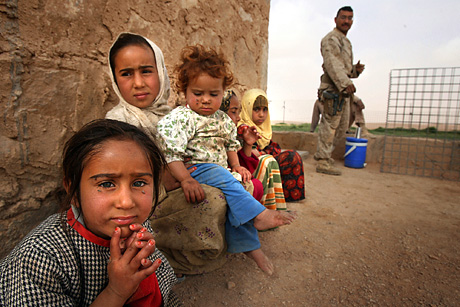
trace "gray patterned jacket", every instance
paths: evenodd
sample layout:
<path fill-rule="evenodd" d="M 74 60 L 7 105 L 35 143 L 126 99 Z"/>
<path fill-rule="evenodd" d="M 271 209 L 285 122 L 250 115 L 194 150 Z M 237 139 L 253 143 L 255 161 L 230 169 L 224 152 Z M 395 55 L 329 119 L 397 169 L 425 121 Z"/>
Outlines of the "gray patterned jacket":
<path fill-rule="evenodd" d="M 53 214 L 28 234 L 0 264 L 0 306 L 89 306 L 108 283 L 107 264 L 110 254 L 109 247 L 98 245 L 86 239 L 82 236 L 66 222 L 62 223 L 62 214 Z M 156 272 L 163 301 L 165 306 L 177 306 L 181 303 L 170 289 L 177 281 L 173 271 L 166 258 L 157 250 L 150 256 L 151 260 L 161 257 L 162 263 Z M 152 233 L 150 225 L 147 221 L 144 225 Z M 63 231 L 63 224 L 67 229 Z"/>

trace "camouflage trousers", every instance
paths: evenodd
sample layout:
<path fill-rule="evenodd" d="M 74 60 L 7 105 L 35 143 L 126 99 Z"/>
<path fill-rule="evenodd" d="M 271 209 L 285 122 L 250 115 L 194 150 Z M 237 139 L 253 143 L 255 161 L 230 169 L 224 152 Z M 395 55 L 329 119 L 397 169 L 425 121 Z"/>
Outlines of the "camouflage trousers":
<path fill-rule="evenodd" d="M 315 160 L 329 160 L 337 143 L 345 134 L 348 128 L 350 115 L 350 101 L 352 97 L 344 97 L 344 102 L 341 111 L 337 111 L 335 115 L 333 115 L 333 99 L 326 99 L 322 98 L 324 109 L 318 129 L 318 140 L 317 151 L 314 156 Z"/>

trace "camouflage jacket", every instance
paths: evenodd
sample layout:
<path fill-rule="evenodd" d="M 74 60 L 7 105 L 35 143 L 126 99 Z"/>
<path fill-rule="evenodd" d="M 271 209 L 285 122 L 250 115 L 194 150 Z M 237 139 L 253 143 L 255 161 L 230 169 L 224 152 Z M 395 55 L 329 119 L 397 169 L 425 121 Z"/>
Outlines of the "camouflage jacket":
<path fill-rule="evenodd" d="M 320 92 L 327 90 L 331 92 L 339 93 L 345 90 L 348 86 L 352 84 L 351 78 L 357 78 L 358 76 L 355 65 L 353 65 L 353 59 L 352 46 L 350 40 L 341 32 L 335 28 L 323 38 L 321 42 L 321 52 L 323 59 L 323 74 L 321 77 Z"/>

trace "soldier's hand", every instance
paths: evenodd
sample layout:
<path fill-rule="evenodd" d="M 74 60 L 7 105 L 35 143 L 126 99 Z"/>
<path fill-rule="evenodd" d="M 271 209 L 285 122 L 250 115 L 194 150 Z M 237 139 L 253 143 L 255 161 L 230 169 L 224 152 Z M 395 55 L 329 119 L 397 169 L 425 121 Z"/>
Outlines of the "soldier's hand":
<path fill-rule="evenodd" d="M 357 102 L 356 100 L 356 104 L 360 110 L 364 109 L 365 107 L 365 106 L 361 99 L 360 98 Z"/>
<path fill-rule="evenodd" d="M 350 95 L 356 92 L 356 88 L 355 88 L 354 84 L 350 84 L 345 90 L 347 94 L 348 93 Z"/>
<path fill-rule="evenodd" d="M 360 63 L 360 60 L 359 60 L 356 65 L 356 71 L 359 73 L 357 74 L 361 74 L 364 70 L 365 68 L 365 65 Z"/>

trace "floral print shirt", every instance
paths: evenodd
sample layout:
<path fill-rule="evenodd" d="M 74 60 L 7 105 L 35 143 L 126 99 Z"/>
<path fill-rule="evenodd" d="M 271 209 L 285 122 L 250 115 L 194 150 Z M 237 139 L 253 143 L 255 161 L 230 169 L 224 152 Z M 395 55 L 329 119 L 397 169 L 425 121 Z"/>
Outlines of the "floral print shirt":
<path fill-rule="evenodd" d="M 237 140 L 236 126 L 228 116 L 227 114 L 220 110 L 213 114 L 208 116 L 201 115 L 186 107 L 179 106 L 163 118 L 158 124 L 157 129 L 162 139 L 163 147 L 167 162 L 182 161 L 186 158 L 190 158 L 192 164 L 207 163 L 218 164 L 227 169 L 227 151 L 238 151 L 241 145 Z"/>

